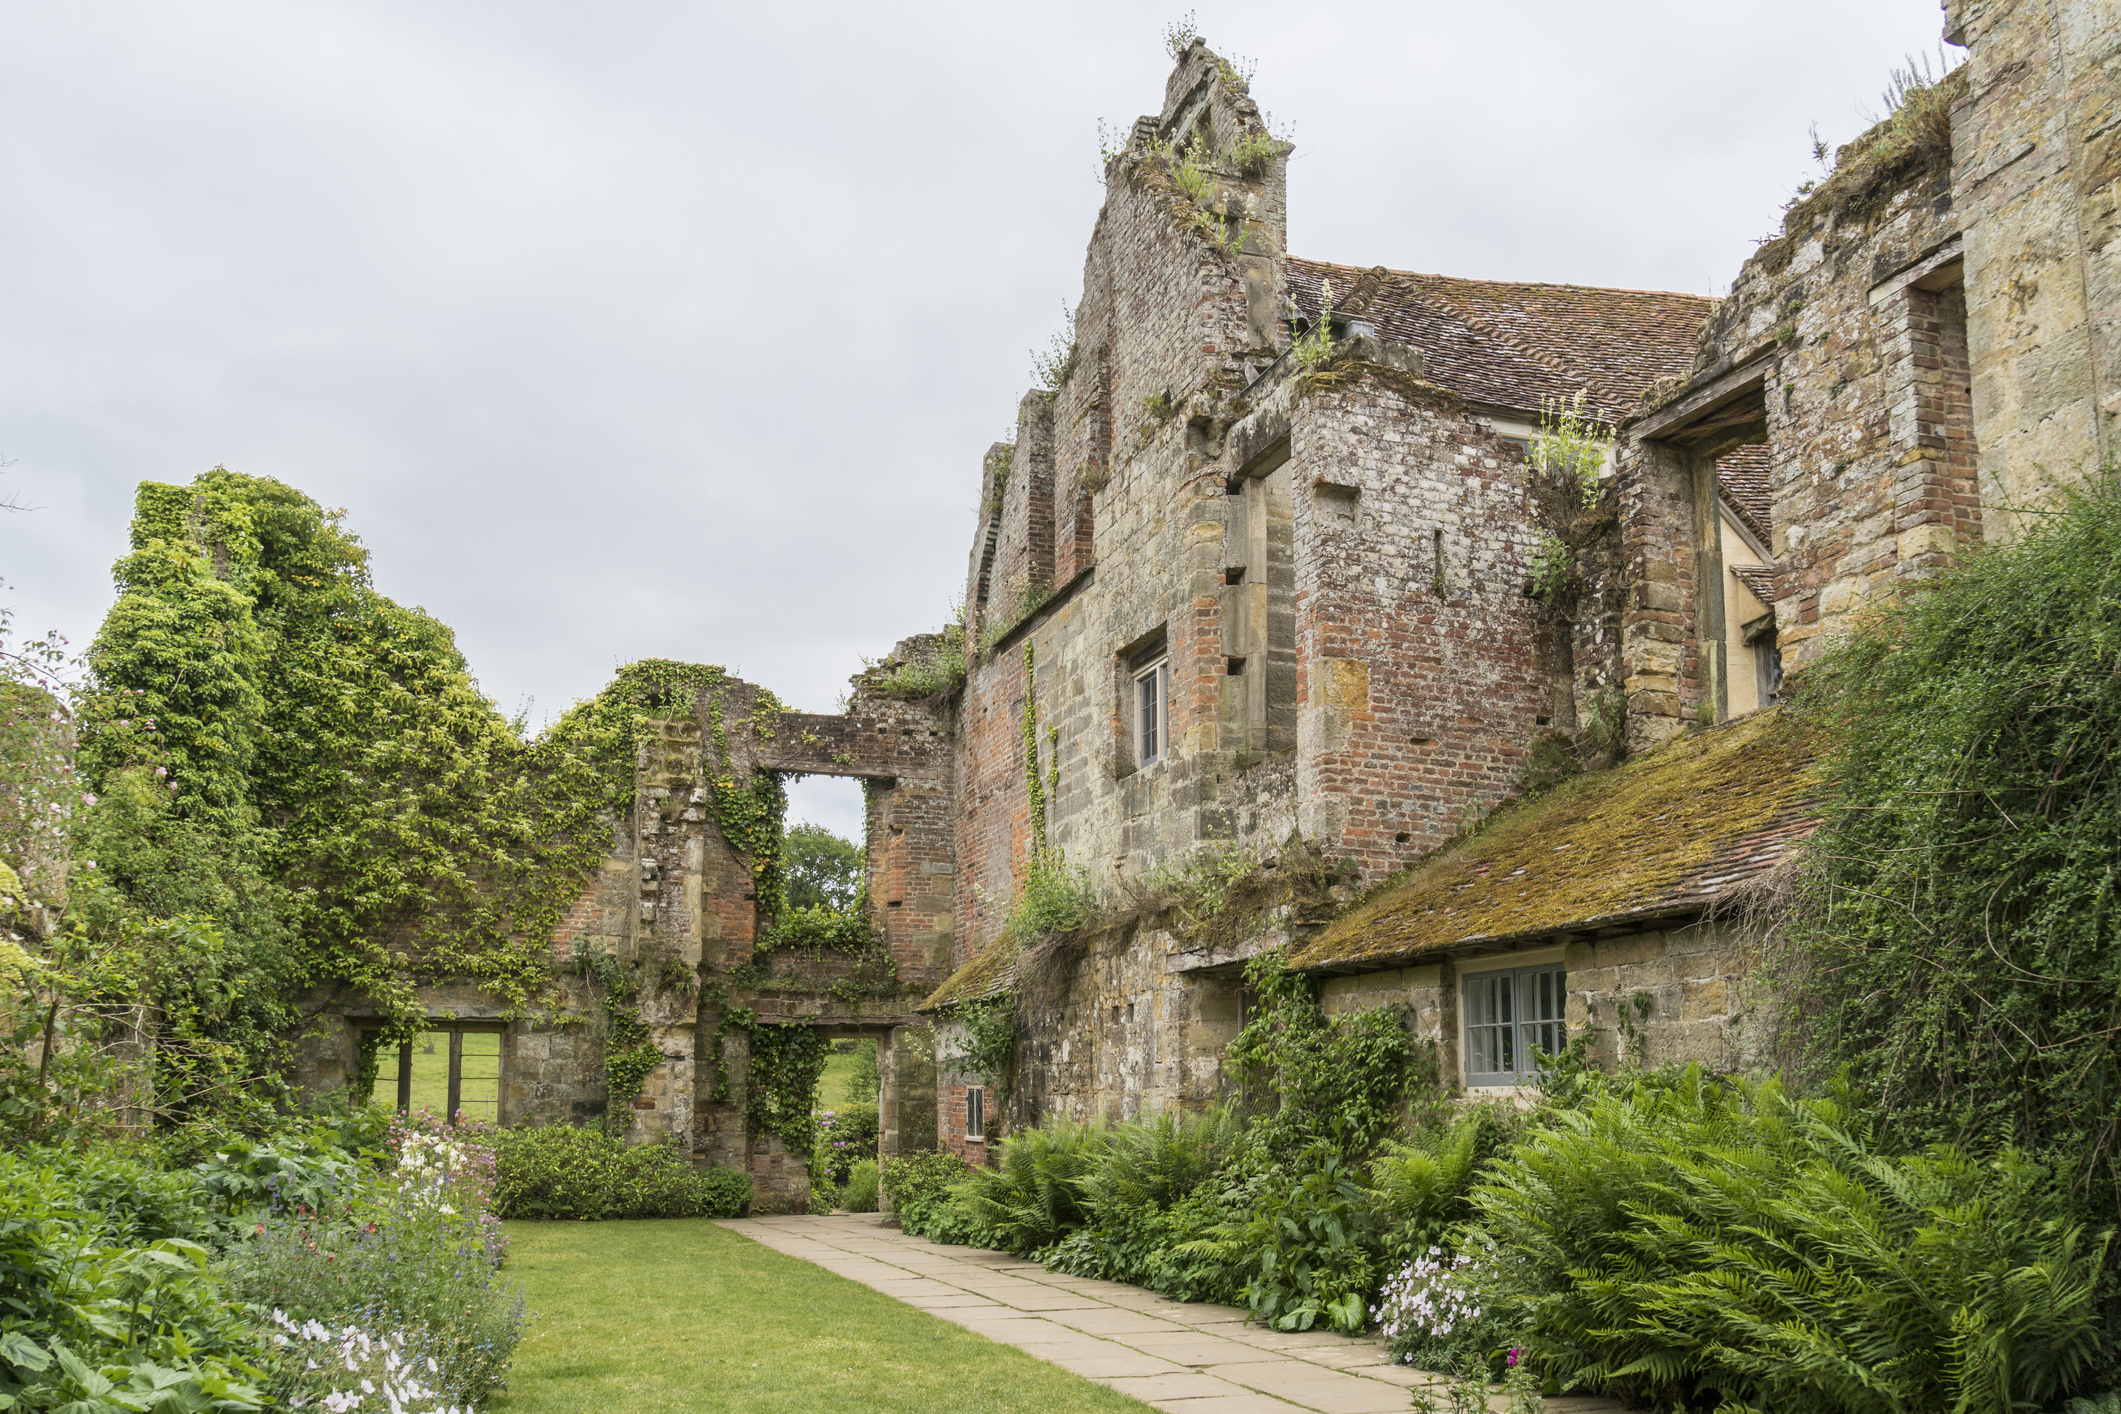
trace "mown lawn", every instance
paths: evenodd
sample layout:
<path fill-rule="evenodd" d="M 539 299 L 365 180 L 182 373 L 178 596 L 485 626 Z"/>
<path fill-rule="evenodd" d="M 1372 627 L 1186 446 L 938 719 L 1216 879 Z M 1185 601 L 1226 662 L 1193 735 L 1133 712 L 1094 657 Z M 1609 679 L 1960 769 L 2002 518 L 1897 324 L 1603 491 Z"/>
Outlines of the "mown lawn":
<path fill-rule="evenodd" d="M 820 1076 L 815 1103 L 816 1108 L 835 1111 L 847 1103 L 847 1083 L 856 1066 L 857 1056 L 851 1052 L 832 1051 L 826 1056 L 824 1069 Z M 877 1097 L 872 1094 L 866 1098 L 873 1104 Z"/>
<path fill-rule="evenodd" d="M 1144 1412 L 1147 1406 L 804 1262 L 772 1251 L 702 1219 L 581 1223 L 511 1222 L 505 1226 L 512 1243 L 505 1275 L 519 1284 L 535 1317 L 515 1357 L 509 1393 L 493 1405 L 498 1414 L 602 1414 L 612 1411 L 743 1411 L 747 1414 L 889 1411 L 922 1414 L 1068 1414 L 1072 1411 Z"/>

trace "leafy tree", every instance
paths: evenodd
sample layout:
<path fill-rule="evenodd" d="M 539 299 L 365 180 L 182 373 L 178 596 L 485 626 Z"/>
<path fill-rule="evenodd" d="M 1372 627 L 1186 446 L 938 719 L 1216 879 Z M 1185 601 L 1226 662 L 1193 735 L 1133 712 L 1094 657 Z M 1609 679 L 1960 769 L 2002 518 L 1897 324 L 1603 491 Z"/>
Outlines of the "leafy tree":
<path fill-rule="evenodd" d="M 788 827 L 783 848 L 784 896 L 787 906 L 793 909 L 822 908 L 841 914 L 853 909 L 864 884 L 865 856 L 863 848 L 818 825 L 804 823 Z"/>

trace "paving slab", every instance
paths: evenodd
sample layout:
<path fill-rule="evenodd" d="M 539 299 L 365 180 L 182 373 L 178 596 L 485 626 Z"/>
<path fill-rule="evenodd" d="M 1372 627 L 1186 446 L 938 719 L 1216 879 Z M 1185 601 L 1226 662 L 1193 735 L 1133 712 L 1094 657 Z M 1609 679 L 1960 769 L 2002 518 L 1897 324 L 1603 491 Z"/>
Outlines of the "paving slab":
<path fill-rule="evenodd" d="M 1304 1407 L 1252 1392 L 1243 1392 L 1238 1394 L 1197 1399 L 1193 1398 L 1151 1401 L 1151 1406 L 1168 1414 L 1289 1414 Z"/>
<path fill-rule="evenodd" d="M 1245 1395 L 1243 1388 L 1197 1372 L 1190 1372 L 1134 1378 L 1113 1378 L 1102 1381 L 1115 1389 L 1145 1402 L 1188 1400 Z"/>
<path fill-rule="evenodd" d="M 945 1245 L 899 1232 L 889 1219 L 867 1214 L 730 1220 L 720 1224 L 777 1251 L 807 1260 L 971 1331 L 1112 1387 L 1168 1414 L 1377 1414 L 1410 1409 L 1410 1389 L 1442 1381 L 1442 1377 L 1386 1362 L 1382 1340 L 1323 1332 L 1280 1332 L 1250 1324 L 1243 1308 L 1179 1301 L 1125 1284 L 1054 1273 L 1005 1252 Z M 1616 1401 L 1571 1397 L 1548 1401 L 1549 1414 L 1619 1414 Z"/>
<path fill-rule="evenodd" d="M 1114 1336 L 1135 1348 L 1147 1351 L 1186 1366 L 1199 1367 L 1247 1362 L 1283 1361 L 1287 1358 L 1280 1353 L 1209 1335 L 1189 1331 L 1175 1335 L 1151 1333 Z"/>

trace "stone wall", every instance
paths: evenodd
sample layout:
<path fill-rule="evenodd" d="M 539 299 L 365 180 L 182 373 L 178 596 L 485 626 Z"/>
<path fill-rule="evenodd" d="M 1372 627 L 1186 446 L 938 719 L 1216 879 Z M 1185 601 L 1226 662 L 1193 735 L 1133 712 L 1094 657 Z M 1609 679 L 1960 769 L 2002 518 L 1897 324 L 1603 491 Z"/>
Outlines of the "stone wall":
<path fill-rule="evenodd" d="M 1648 1066 L 1698 1061 L 1716 1072 L 1750 1070 L 1765 1058 L 1774 1021 L 1754 980 L 1759 939 L 1745 925 L 1728 920 L 1691 922 L 1670 928 L 1568 944 L 1564 956 L 1569 988 L 1568 1021 L 1571 1036 L 1593 1033 L 1592 1057 L 1611 1064 L 1624 1049 Z M 1641 1038 L 1639 1050 L 1629 1035 L 1629 1027 Z"/>
<path fill-rule="evenodd" d="M 2121 87 L 2121 21 L 2111 0 L 1945 0 L 1947 40 L 1970 46 L 1968 98 L 1953 115 L 1952 203 L 1964 224 L 1968 331 L 1974 353 L 1973 416 L 1981 495 L 1997 533 L 2009 536 L 2013 524 L 1995 511 L 2006 503 L 2036 499 L 2048 478 L 2067 479 L 2117 455 L 2121 430 L 2121 124 L 2115 120 Z"/>
<path fill-rule="evenodd" d="M 1754 931 L 1736 921 L 1681 920 L 1666 929 L 1636 932 L 1323 979 L 1321 999 L 1329 1015 L 1384 1005 L 1405 1008 L 1412 1033 L 1435 1044 L 1446 1087 L 1464 1088 L 1461 983 L 1469 976 L 1504 968 L 1560 963 L 1567 972 L 1569 1039 L 1591 1035 L 1590 1057 L 1608 1067 L 1623 1055 L 1650 1066 L 1698 1061 L 1716 1072 L 1744 1071 L 1767 1060 L 1775 1021 L 1753 979 L 1759 941 Z"/>

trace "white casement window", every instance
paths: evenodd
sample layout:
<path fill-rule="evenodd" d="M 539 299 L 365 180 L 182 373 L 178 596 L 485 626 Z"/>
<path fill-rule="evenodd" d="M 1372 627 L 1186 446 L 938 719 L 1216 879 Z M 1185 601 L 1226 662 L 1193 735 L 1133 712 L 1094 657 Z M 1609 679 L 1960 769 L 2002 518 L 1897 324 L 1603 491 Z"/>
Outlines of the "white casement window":
<path fill-rule="evenodd" d="M 984 1090 L 980 1087 L 968 1087 L 966 1094 L 966 1122 L 965 1137 L 967 1141 L 984 1142 Z"/>
<path fill-rule="evenodd" d="M 1473 974 L 1463 980 L 1464 1049 L 1466 1081 L 1469 1086 L 1523 1085 L 1537 1081 L 1536 1052 L 1557 1053 L 1566 1046 L 1566 973 L 1560 966 L 1550 965 Z"/>
<path fill-rule="evenodd" d="M 1134 678 L 1133 711 L 1137 767 L 1145 767 L 1163 758 L 1168 749 L 1169 664 L 1165 658 L 1137 672 Z"/>

